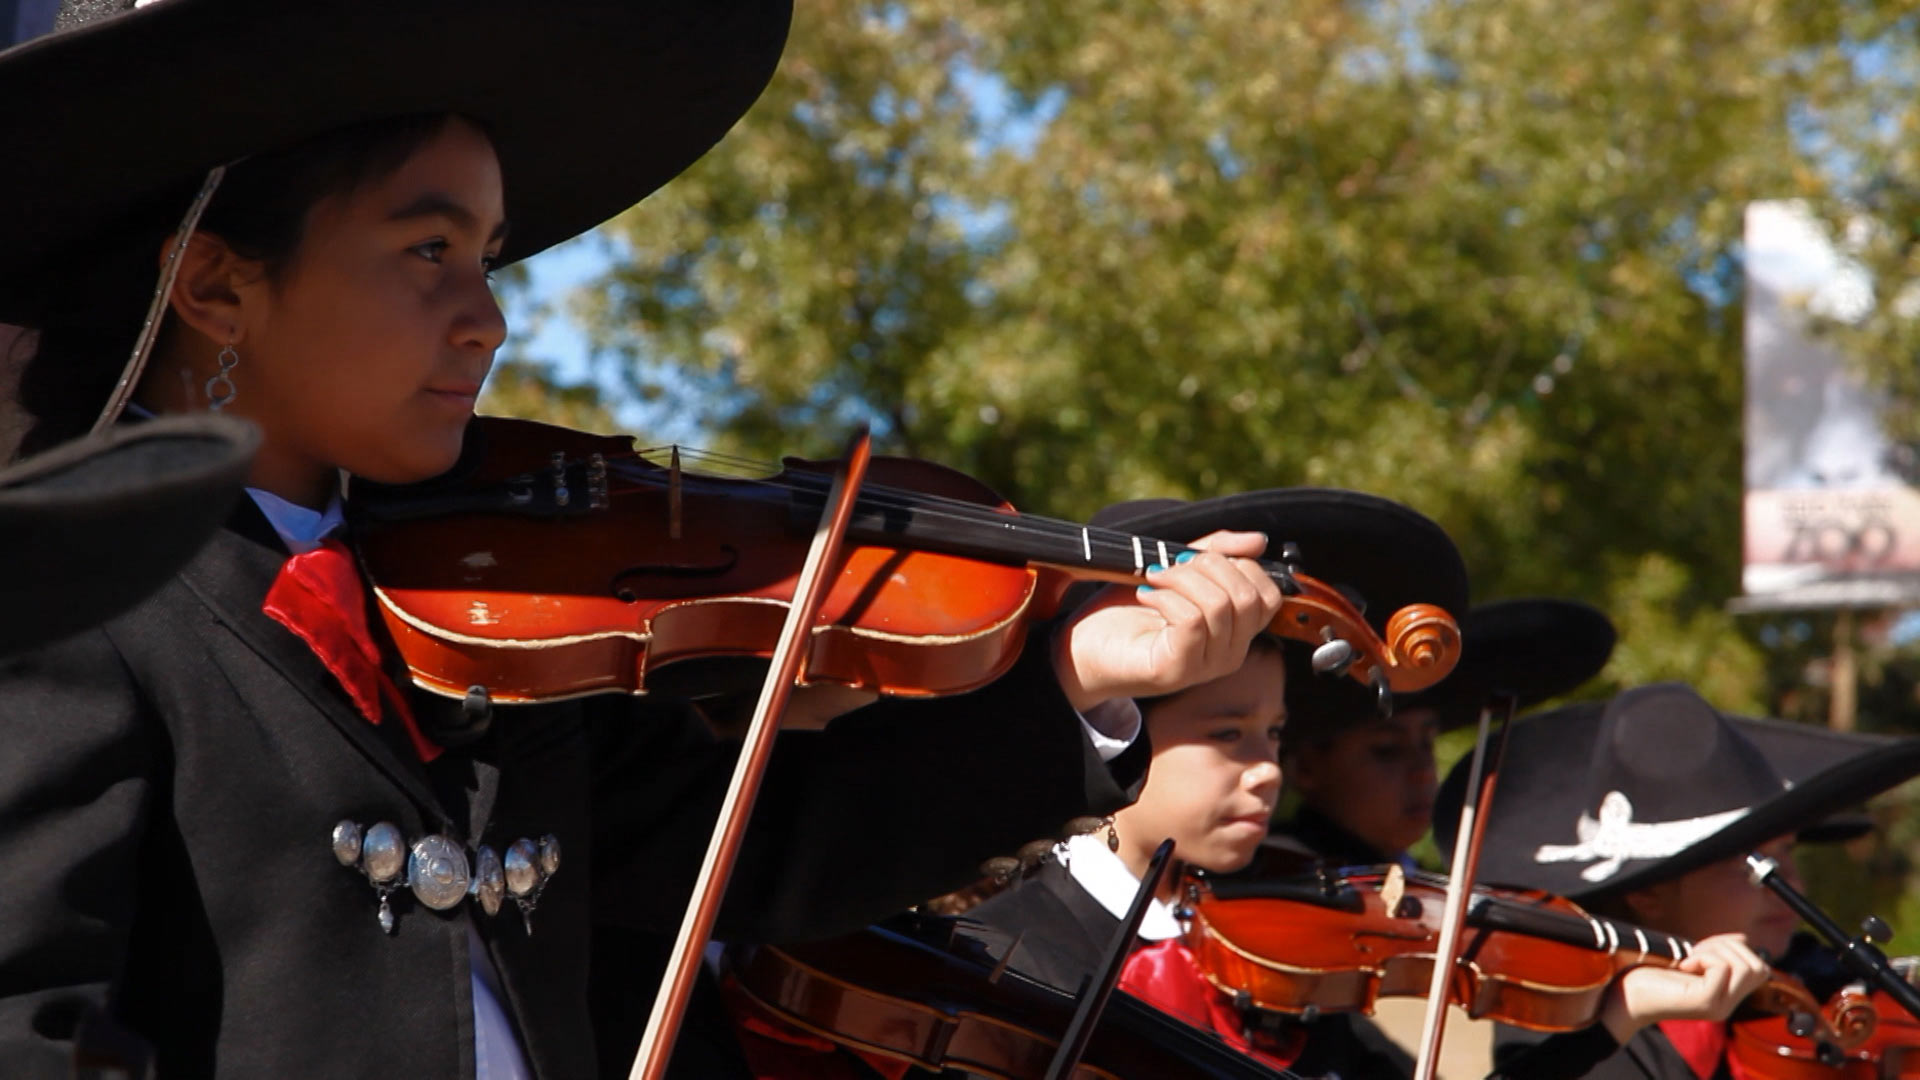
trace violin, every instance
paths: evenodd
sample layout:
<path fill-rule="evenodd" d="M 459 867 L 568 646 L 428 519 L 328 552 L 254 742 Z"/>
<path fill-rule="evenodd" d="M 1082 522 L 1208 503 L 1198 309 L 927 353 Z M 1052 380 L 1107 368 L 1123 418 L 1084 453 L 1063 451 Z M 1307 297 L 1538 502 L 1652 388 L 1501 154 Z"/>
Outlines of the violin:
<path fill-rule="evenodd" d="M 847 937 L 802 945 L 757 947 L 728 973 L 729 991 L 743 996 L 752 1010 L 860 1052 L 938 1072 L 948 1069 L 999 1080 L 1041 1080 L 1074 1013 L 1075 997 L 992 963 L 981 940 L 954 935 L 954 920 L 910 916 Z M 1272 1080 L 1287 1076 L 1123 992 L 1115 991 L 1072 1076 L 1078 1080 Z"/>
<path fill-rule="evenodd" d="M 1387 868 L 1280 880 L 1191 880 L 1187 887 L 1188 946 L 1209 982 L 1235 999 L 1242 1012 L 1298 1014 L 1369 1010 L 1380 996 L 1424 996 L 1430 983 L 1447 881 L 1442 876 Z M 1613 979 L 1635 965 L 1676 966 L 1693 948 L 1683 939 L 1588 913 L 1566 899 L 1542 892 L 1477 886 L 1466 906 L 1466 940 L 1451 976 L 1448 1000 L 1472 1016 L 1541 1031 L 1575 1031 L 1597 1022 Z M 1847 1050 L 1863 1045 L 1875 1031 L 1876 1014 L 1863 992 L 1841 993 L 1823 1005 L 1795 978 L 1777 971 L 1743 1006 L 1758 1013 L 1780 1016 L 1810 1039 Z"/>
<path fill-rule="evenodd" d="M 776 474 L 747 479 L 688 469 L 679 450 L 637 451 L 630 437 L 598 436 L 527 421 L 476 417 L 461 460 L 449 474 L 424 484 L 393 488 L 356 480 L 349 503 L 362 560 L 386 625 L 419 686 L 454 698 L 482 690 L 492 702 L 537 702 L 608 690 L 701 696 L 715 665 L 770 655 L 827 492 L 833 463 L 788 459 Z M 844 558 L 813 631 L 801 678 L 902 697 L 950 694 L 981 687 L 1013 666 L 1031 621 L 1057 613 L 1068 585 L 1082 581 L 1141 583 L 1148 565 L 1172 566 L 1185 544 L 1020 514 L 976 479 L 921 460 L 874 457 L 854 507 Z M 1437 605 L 1413 605 L 1390 616 L 1382 639 L 1340 591 L 1299 571 L 1290 553 L 1264 565 L 1287 597 L 1271 631 L 1316 646 L 1316 668 L 1347 675 L 1385 694 L 1429 687 L 1450 672 L 1460 653 L 1459 628 Z"/>
<path fill-rule="evenodd" d="M 1864 996 L 1879 1020 L 1867 1037 L 1849 1048 L 1823 1042 L 1790 1017 L 1759 1015 L 1733 1022 L 1727 1053 L 1740 1073 L 1769 1080 L 1894 1080 L 1898 1078 L 1920 1078 L 1920 1022 L 1883 990 L 1875 989 Z M 1896 958 L 1891 963 L 1910 982 L 1914 982 L 1920 958 Z M 1856 985 L 1848 985 L 1837 993 L 1858 995 L 1864 992 Z"/>

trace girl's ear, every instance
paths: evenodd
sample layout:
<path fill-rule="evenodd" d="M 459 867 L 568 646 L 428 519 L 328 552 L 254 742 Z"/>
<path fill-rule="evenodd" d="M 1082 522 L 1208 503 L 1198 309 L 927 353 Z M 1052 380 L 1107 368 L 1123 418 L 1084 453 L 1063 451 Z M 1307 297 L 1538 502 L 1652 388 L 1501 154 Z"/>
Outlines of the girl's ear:
<path fill-rule="evenodd" d="M 170 307 L 181 322 L 207 340 L 221 345 L 242 343 L 245 335 L 244 286 L 259 277 L 259 268 L 253 261 L 241 258 L 219 236 L 197 231 L 190 239 L 181 256 L 179 272 L 170 296 Z"/>

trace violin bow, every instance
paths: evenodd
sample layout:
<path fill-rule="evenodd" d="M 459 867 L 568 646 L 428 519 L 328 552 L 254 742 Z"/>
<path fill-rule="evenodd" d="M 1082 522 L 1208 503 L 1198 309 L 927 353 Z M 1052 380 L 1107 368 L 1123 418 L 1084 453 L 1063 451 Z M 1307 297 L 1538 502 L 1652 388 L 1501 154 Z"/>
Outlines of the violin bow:
<path fill-rule="evenodd" d="M 1511 694 L 1490 694 L 1480 713 L 1478 731 L 1458 823 L 1446 900 L 1443 911 L 1440 940 L 1433 960 L 1433 970 L 1414 1080 L 1433 1080 L 1445 1027 L 1450 986 L 1464 928 L 1467 901 L 1471 895 L 1484 833 L 1508 731 L 1518 702 Z M 1496 710 L 1504 713 L 1499 745 L 1488 755 L 1490 722 Z"/>
<path fill-rule="evenodd" d="M 838 566 L 846 531 L 871 454 L 871 436 L 863 424 L 852 440 L 844 460 L 835 473 L 813 541 L 796 581 L 793 598 L 703 863 L 630 1074 L 630 1080 L 662 1080 L 731 874 L 771 752 L 782 714 L 801 673 L 812 631 Z"/>
<path fill-rule="evenodd" d="M 1168 872 L 1174 851 L 1175 841 L 1168 837 L 1156 848 L 1125 917 L 1111 941 L 1099 967 L 1083 980 L 1076 1010 L 1045 1075 L 1045 1080 L 1068 1080 L 1083 1056 L 1094 1029 L 1121 975 L 1146 912 Z"/>

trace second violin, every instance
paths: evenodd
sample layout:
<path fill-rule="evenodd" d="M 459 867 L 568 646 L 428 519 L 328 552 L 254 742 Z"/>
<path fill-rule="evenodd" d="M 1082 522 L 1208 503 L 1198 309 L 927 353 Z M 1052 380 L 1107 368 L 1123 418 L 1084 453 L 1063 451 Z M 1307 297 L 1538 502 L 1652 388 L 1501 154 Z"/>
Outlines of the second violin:
<path fill-rule="evenodd" d="M 1209 981 L 1247 1010 L 1294 1014 L 1369 1010 L 1381 996 L 1423 996 L 1430 980 L 1446 883 L 1438 875 L 1406 874 L 1397 865 L 1382 871 L 1314 875 L 1282 881 L 1196 881 L 1190 886 L 1188 944 Z M 1569 901 L 1545 893 L 1477 887 L 1467 907 L 1468 937 L 1452 976 L 1449 999 L 1469 1015 L 1542 1031 L 1574 1031 L 1596 1022 L 1612 979 L 1635 965 L 1672 966 L 1685 958 L 1693 946 L 1686 940 L 1587 913 Z M 1860 1045 L 1874 1032 L 1875 1014 L 1863 993 L 1843 993 L 1822 1005 L 1793 977 L 1778 974 L 1747 1001 L 1757 1011 L 1785 1016 L 1811 1038 L 1845 1050 Z"/>

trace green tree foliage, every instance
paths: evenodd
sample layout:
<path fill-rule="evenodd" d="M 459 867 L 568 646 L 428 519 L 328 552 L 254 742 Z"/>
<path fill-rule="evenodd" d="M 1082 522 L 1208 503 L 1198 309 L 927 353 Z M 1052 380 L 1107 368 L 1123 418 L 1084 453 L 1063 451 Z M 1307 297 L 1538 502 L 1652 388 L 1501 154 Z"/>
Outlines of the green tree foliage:
<path fill-rule="evenodd" d="M 1887 35 L 1901 13 L 1873 3 L 1647 0 L 1575 5 L 1543 0 L 1153 4 L 1131 0 L 1082 5 L 821 2 L 801 8 L 780 74 L 749 118 L 691 173 L 610 227 L 627 260 L 579 309 L 595 340 L 643 394 L 704 410 L 718 445 L 761 456 L 832 452 L 850 420 L 872 418 L 887 449 L 935 458 L 979 474 L 1024 508 L 1078 517 L 1115 498 L 1324 483 L 1399 497 L 1441 520 L 1466 550 L 1480 597 L 1551 592 L 1598 601 L 1623 624 L 1619 680 L 1686 677 L 1728 705 L 1762 708 L 1761 656 L 1720 607 L 1738 588 L 1740 370 L 1737 249 L 1744 205 L 1753 198 L 1830 197 L 1835 172 L 1818 125 L 1851 120 L 1861 82 L 1846 50 Z M 1888 49 L 1878 79 L 1914 74 L 1910 56 Z"/>
<path fill-rule="evenodd" d="M 1920 402 L 1919 322 L 1895 302 L 1920 271 L 1920 59 L 1912 0 L 1340 0 L 947 4 L 821 0 L 801 6 L 781 71 L 749 117 L 695 169 L 606 230 L 623 263 L 576 305 L 600 357 L 642 398 L 700 414 L 716 448 L 763 457 L 833 454 L 853 420 L 872 420 L 884 449 L 933 458 L 980 475 L 1025 510 L 1078 518 L 1117 498 L 1318 483 L 1397 497 L 1439 519 L 1466 552 L 1478 598 L 1548 593 L 1592 600 L 1621 625 L 1621 645 L 1601 686 L 1683 678 L 1727 708 L 1819 713 L 1817 700 L 1783 701 L 1798 675 L 1767 668 L 1807 650 L 1764 648 L 1796 620 L 1736 622 L 1722 606 L 1738 590 L 1741 475 L 1740 239 L 1745 205 L 1754 199 L 1805 198 L 1840 234 L 1863 213 L 1876 224 L 1863 251 L 1881 302 L 1856 336 L 1877 379 Z M 1892 668 L 1867 695 L 1873 728 L 1911 723 L 1913 677 Z"/>

